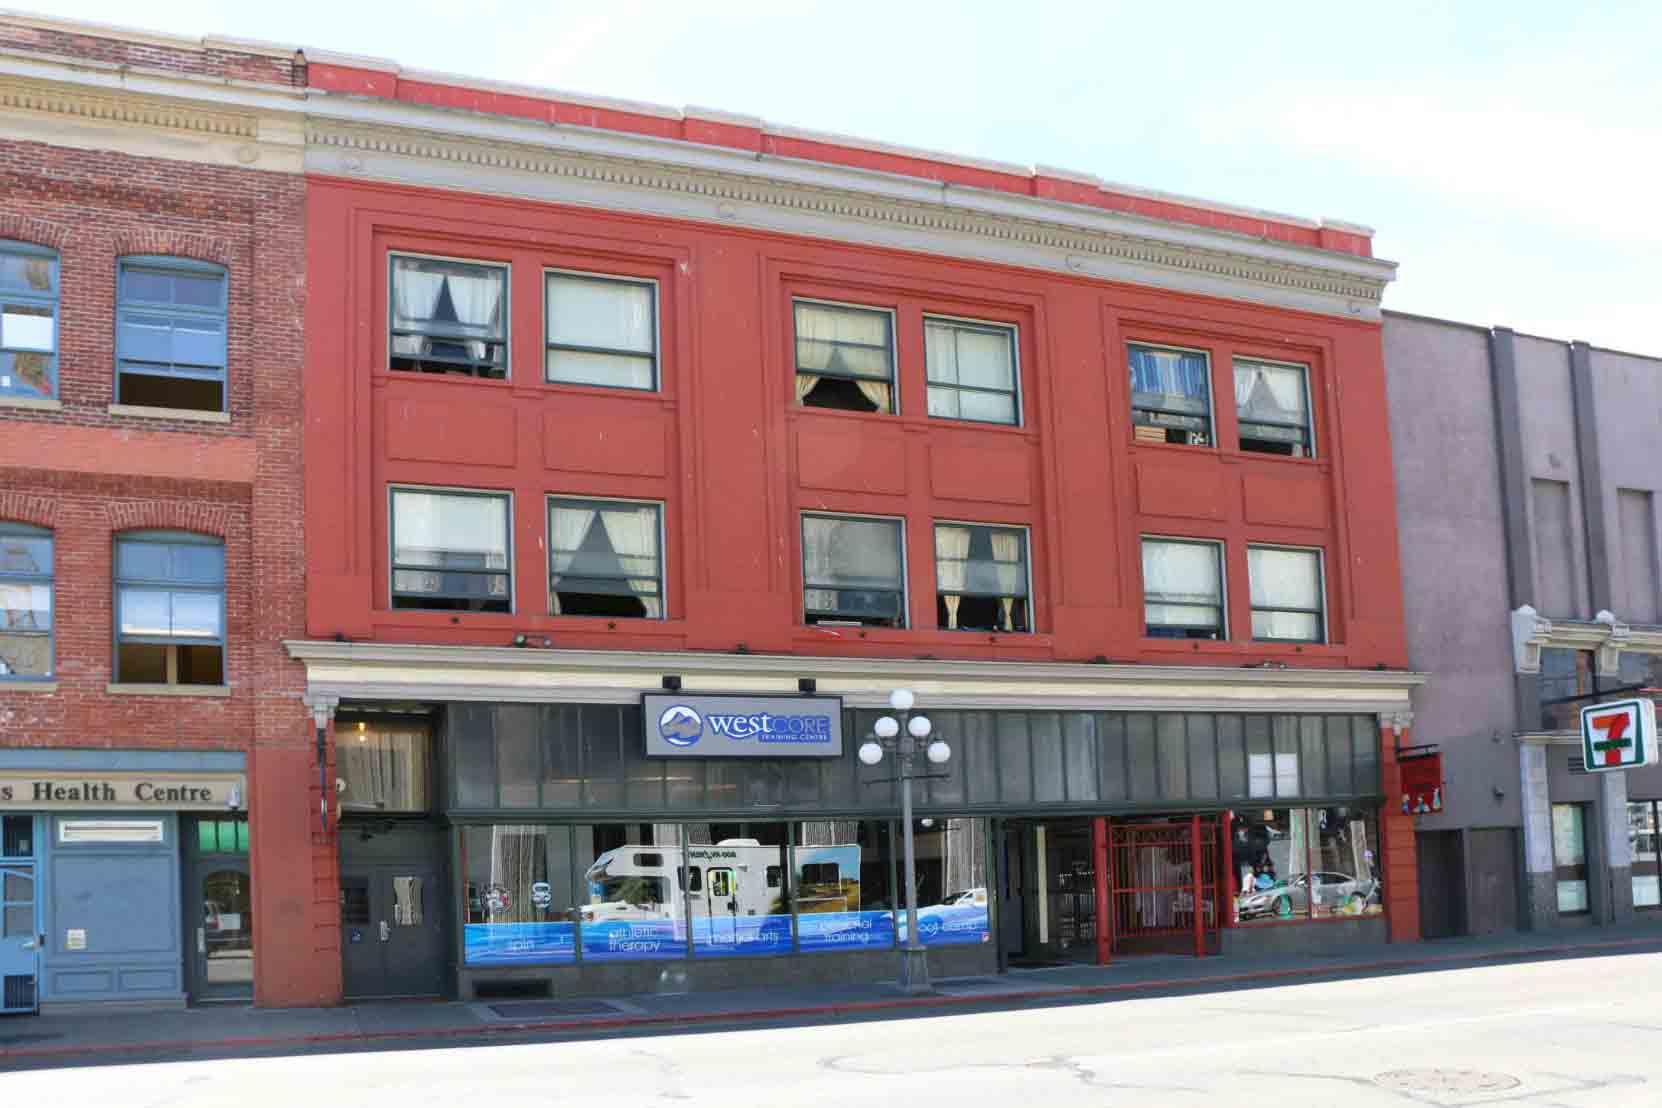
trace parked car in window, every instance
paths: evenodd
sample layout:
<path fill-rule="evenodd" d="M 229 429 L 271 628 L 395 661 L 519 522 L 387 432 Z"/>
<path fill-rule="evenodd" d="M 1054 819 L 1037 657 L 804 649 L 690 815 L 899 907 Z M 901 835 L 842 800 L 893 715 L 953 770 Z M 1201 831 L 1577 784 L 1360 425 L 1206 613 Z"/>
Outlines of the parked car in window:
<path fill-rule="evenodd" d="M 1237 917 L 1242 920 L 1272 916 L 1286 917 L 1307 915 L 1311 902 L 1311 878 L 1314 880 L 1314 905 L 1333 913 L 1360 913 L 1371 904 L 1378 904 L 1380 889 L 1378 880 L 1373 878 L 1362 879 L 1341 873 L 1319 871 L 1313 874 L 1297 874 L 1288 880 L 1267 889 L 1245 891 L 1237 899 Z"/>

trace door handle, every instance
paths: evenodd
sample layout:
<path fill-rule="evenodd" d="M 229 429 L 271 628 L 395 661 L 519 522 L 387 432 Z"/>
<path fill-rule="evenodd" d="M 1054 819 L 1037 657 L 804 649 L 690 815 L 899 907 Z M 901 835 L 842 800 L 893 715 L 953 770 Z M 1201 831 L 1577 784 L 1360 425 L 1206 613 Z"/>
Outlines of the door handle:
<path fill-rule="evenodd" d="M 31 938 L 20 944 L 21 949 L 31 951 L 37 949 L 37 941 Z"/>
<path fill-rule="evenodd" d="M 384 943 L 390 941 L 390 929 L 389 924 L 384 919 L 379 922 L 379 935 L 380 941 Z"/>
<path fill-rule="evenodd" d="M 206 954 L 205 935 L 205 928 L 199 928 L 196 930 L 197 946 L 198 953 L 202 954 Z"/>

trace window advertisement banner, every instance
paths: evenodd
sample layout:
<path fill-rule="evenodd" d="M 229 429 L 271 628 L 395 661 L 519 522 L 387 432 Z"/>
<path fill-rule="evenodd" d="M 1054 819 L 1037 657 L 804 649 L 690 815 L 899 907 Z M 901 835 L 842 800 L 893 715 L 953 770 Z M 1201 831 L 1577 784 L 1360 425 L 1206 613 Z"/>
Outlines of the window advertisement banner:
<path fill-rule="evenodd" d="M 893 914 L 881 894 L 887 877 L 868 891 L 862 884 L 863 853 L 876 851 L 863 844 L 874 824 L 863 825 L 855 821 L 819 821 L 800 824 L 799 836 L 808 841 L 793 849 L 799 945 L 802 953 L 892 947 L 896 941 Z M 886 871 L 887 857 L 881 861 Z"/>
<path fill-rule="evenodd" d="M 572 918 L 570 860 L 570 832 L 569 828 L 503 824 L 463 829 L 463 866 L 465 880 L 464 964 L 471 966 L 569 963 L 576 959 L 576 925 Z"/>
<path fill-rule="evenodd" d="M 618 827 L 597 826 L 577 829 L 579 863 L 589 860 L 581 876 L 583 903 L 579 909 L 583 961 L 587 962 L 669 959 L 685 957 L 687 937 L 683 911 L 685 874 L 679 826 L 669 824 Z"/>
<path fill-rule="evenodd" d="M 919 819 L 913 829 L 918 889 L 918 938 L 925 947 L 985 943 L 992 941 L 988 897 L 987 837 L 984 819 Z M 906 915 L 902 909 L 897 927 L 899 941 L 907 941 Z"/>
<path fill-rule="evenodd" d="M 686 847 L 685 893 L 695 958 L 790 953 L 792 949 L 791 913 L 785 878 L 784 825 L 751 825 L 751 831 L 765 834 L 774 841 L 765 843 L 756 837 L 729 837 L 713 843 L 690 842 Z M 689 839 L 704 837 L 708 827 L 696 824 L 688 830 Z"/>

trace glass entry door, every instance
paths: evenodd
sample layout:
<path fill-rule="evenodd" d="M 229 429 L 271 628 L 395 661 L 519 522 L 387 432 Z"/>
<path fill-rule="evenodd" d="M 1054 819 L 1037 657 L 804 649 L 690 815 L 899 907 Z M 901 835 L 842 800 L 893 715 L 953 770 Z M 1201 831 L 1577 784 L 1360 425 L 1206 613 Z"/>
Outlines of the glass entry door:
<path fill-rule="evenodd" d="M 249 855 L 249 822 L 241 817 L 218 819 L 201 817 L 187 824 L 185 836 L 187 863 L 185 872 L 187 988 L 192 1001 L 251 1000 L 253 995 L 255 942 Z"/>
<path fill-rule="evenodd" d="M 40 931 L 37 874 L 35 863 L 35 817 L 31 815 L 8 814 L 0 817 L 0 1012 L 33 1012 L 37 1007 Z"/>

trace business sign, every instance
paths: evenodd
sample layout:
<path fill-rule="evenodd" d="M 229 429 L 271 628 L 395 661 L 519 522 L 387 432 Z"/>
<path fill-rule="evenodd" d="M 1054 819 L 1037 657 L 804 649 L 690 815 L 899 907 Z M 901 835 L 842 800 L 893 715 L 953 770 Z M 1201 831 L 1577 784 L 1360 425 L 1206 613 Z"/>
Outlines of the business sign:
<path fill-rule="evenodd" d="M 839 697 L 766 697 L 665 694 L 644 694 L 643 711 L 647 756 L 688 757 L 840 757 L 842 753 L 842 703 Z"/>
<path fill-rule="evenodd" d="M 1634 698 L 1581 708 L 1581 724 L 1584 764 L 1588 772 L 1616 770 L 1653 764 L 1658 760 L 1657 727 L 1655 704 L 1651 699 Z"/>
<path fill-rule="evenodd" d="M 28 772 L 0 771 L 0 809 L 53 810 L 108 810 L 139 809 L 173 811 L 220 811 L 245 806 L 246 786 L 241 774 L 170 772 L 153 774 L 126 772 L 114 773 Z"/>
<path fill-rule="evenodd" d="M 1436 752 L 1412 757 L 1405 757 L 1399 761 L 1402 796 L 1402 813 L 1407 814 L 1424 814 L 1443 811 L 1442 791 L 1443 775 L 1442 755 Z"/>

